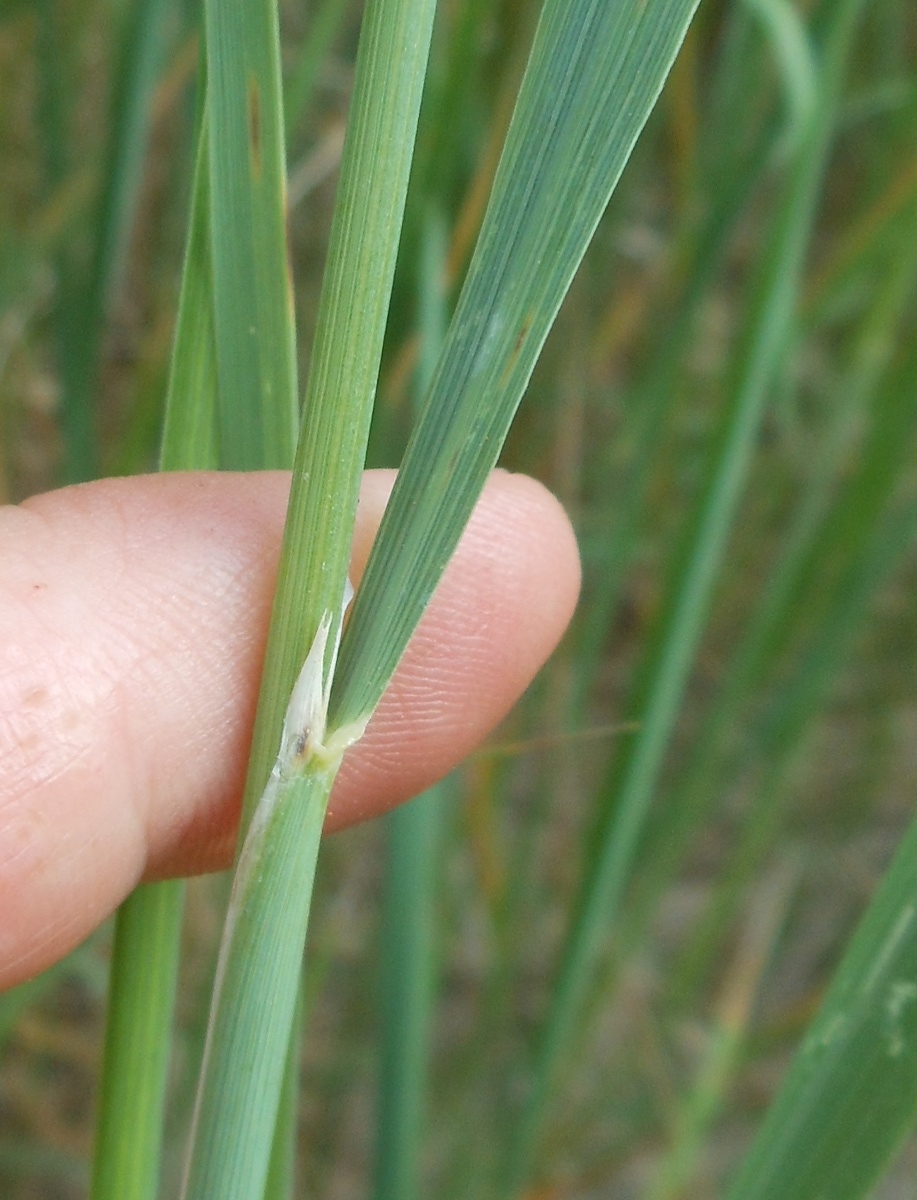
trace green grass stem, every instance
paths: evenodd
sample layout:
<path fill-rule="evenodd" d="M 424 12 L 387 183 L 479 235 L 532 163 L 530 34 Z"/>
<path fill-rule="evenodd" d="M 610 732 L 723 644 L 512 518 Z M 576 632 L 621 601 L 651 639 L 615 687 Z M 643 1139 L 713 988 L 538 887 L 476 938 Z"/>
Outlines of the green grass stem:
<path fill-rule="evenodd" d="M 856 933 L 822 1007 L 805 1040 L 752 1149 L 728 1193 L 729 1200 L 811 1200 L 829 1195 L 834 1200 L 863 1200 L 917 1115 L 917 926 L 914 897 L 917 886 L 917 826 L 912 826 Z M 889 544 L 893 560 L 914 536 L 914 511 L 901 521 Z"/>
<path fill-rule="evenodd" d="M 376 1200 L 413 1200 L 420 1195 L 420 1158 L 429 1067 L 431 1016 L 437 978 L 437 905 L 446 807 L 452 789 L 446 781 L 386 816 L 387 854 L 381 937 L 381 1028 L 375 1173 L 373 1194 Z M 424 231 L 418 322 L 421 339 L 418 390 L 421 394 L 430 380 L 443 341 L 447 317 L 445 289 L 446 232 L 439 212 L 428 208 Z"/>
<path fill-rule="evenodd" d="M 136 210 L 149 136 L 152 96 L 163 56 L 167 14 L 170 0 L 141 0 L 125 9 L 109 107 L 111 131 L 103 155 L 100 192 L 92 225 L 92 252 L 86 275 L 69 264 L 63 276 L 60 312 L 63 386 L 61 420 L 65 446 L 64 477 L 69 483 L 94 477 L 98 470 L 97 433 L 93 425 L 97 404 L 98 369 L 109 304 L 116 285 L 123 272 L 127 246 Z M 58 73 L 60 63 L 54 62 L 51 69 Z"/>
<path fill-rule="evenodd" d="M 179 961 L 184 885 L 176 881 L 139 887 L 121 906 L 115 924 L 107 1026 L 93 1160 L 91 1200 L 152 1200 L 157 1195 L 175 984 Z M 208 469 L 218 464 L 216 374 L 212 311 L 212 277 L 210 267 L 206 113 L 200 127 L 185 260 L 174 341 L 160 459 L 161 470 Z"/>
<path fill-rule="evenodd" d="M 171 1044 L 170 1034 L 178 964 L 184 885 L 178 880 L 142 887 L 122 905 L 117 915 L 111 973 L 100 1105 L 90 1193 L 93 1200 L 154 1200 L 157 1193 L 162 1142 L 162 1121 Z"/>
<path fill-rule="evenodd" d="M 848 0 L 836 6 L 832 40 L 823 69 L 819 105 L 801 149 L 777 216 L 754 293 L 709 484 L 693 526 L 688 528 L 668 604 L 646 658 L 630 710 L 641 723 L 637 735 L 623 742 L 605 791 L 604 814 L 578 902 L 575 906 L 538 1052 L 531 1089 L 511 1160 L 509 1191 L 514 1195 L 528 1177 L 545 1113 L 560 1068 L 569 1050 L 603 944 L 616 918 L 708 611 L 767 399 L 785 356 L 805 253 L 814 218 L 819 185 L 835 125 L 838 96 L 851 40 L 862 5 L 861 0 Z"/>
<path fill-rule="evenodd" d="M 348 0 L 323 0 L 309 21 L 306 37 L 301 48 L 297 64 L 285 89 L 285 103 L 287 140 L 289 144 L 316 90 L 320 72 L 341 29 L 349 10 Z"/>
<path fill-rule="evenodd" d="M 189 1200 L 261 1196 L 265 1187 L 298 983 L 320 833 L 329 793 L 344 745 L 326 755 L 311 748 L 324 737 L 328 680 L 336 654 L 326 661 L 325 643 L 338 644 L 352 533 L 433 19 L 431 0 L 379 0 L 367 7 L 358 55 L 357 73 L 300 438 L 251 760 L 233 891 L 221 951 L 183 1195 Z M 300 731 L 303 748 L 291 751 L 286 719 L 300 708 L 309 714 Z M 305 660 L 311 684 L 304 693 L 300 668 Z M 305 766 L 287 775 L 288 764 L 301 755 Z"/>
<path fill-rule="evenodd" d="M 330 611 L 340 621 L 340 601 L 349 565 L 352 534 L 381 355 L 434 14 L 433 0 L 373 0 L 365 12 L 346 140 L 303 412 L 303 429 L 297 449 L 294 476 L 246 790 L 246 819 L 260 796 L 275 756 L 287 699 L 324 613 Z"/>
<path fill-rule="evenodd" d="M 888 451 L 907 443 L 907 416 L 895 420 L 890 401 L 900 386 L 898 370 L 889 375 L 917 265 L 917 242 L 894 263 L 862 325 L 827 429 L 807 470 L 805 489 L 797 505 L 781 551 L 740 644 L 732 657 L 712 709 L 705 719 L 703 731 L 681 772 L 677 791 L 650 833 L 641 877 L 636 882 L 628 920 L 628 938 L 638 938 L 652 898 L 660 895 L 694 835 L 702 829 L 720 789 L 711 782 L 725 779 L 735 747 L 737 727 L 746 730 L 742 754 L 749 756 L 750 703 L 767 692 L 777 674 L 782 705 L 788 684 L 778 665 L 784 661 L 789 645 L 822 626 L 825 600 L 834 591 L 838 557 L 855 549 L 847 519 L 836 520 L 838 509 L 867 516 L 867 525 L 877 517 L 874 503 L 865 508 L 867 497 L 854 464 L 858 460 L 868 467 L 877 451 L 882 454 L 877 475 L 893 486 L 903 464 L 889 461 Z M 878 442 L 889 419 L 898 431 L 884 449 Z M 874 428 L 865 448 L 859 444 L 862 427 L 870 422 Z M 716 939 L 704 938 L 703 962 L 707 962 Z M 694 982 L 681 981 L 693 992 L 701 962 L 688 972 Z M 762 753 L 751 738 L 756 760 Z"/>
<path fill-rule="evenodd" d="M 800 10 L 786 0 L 744 0 L 745 4 L 758 18 L 769 38 L 784 90 L 787 114 L 782 148 L 785 153 L 797 151 L 810 126 L 817 102 L 818 72 L 806 28 Z"/>
<path fill-rule="evenodd" d="M 221 949 L 191 1139 L 191 1152 L 182 1192 L 183 1200 L 251 1200 L 265 1193 L 288 1054 L 317 854 L 326 807 L 336 769 L 306 769 L 302 774 L 272 779 L 250 826 L 237 863 Z"/>

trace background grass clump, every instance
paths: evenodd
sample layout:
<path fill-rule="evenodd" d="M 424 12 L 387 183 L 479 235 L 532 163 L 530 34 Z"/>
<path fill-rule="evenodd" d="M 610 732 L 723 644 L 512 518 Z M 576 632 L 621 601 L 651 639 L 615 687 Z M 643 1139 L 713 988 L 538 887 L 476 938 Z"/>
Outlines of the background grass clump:
<path fill-rule="evenodd" d="M 335 837 L 323 850 L 310 934 L 298 1139 L 302 1194 L 333 1198 L 419 1194 L 440 1197 L 706 1197 L 753 1194 L 738 1171 L 864 911 L 911 821 L 917 782 L 917 634 L 917 14 L 905 0 L 709 3 L 701 8 L 545 347 L 501 461 L 542 478 L 560 495 L 576 523 L 586 572 L 580 613 L 559 652 L 495 739 L 413 812 Z M 8 501 L 71 479 L 155 469 L 194 167 L 200 14 L 194 3 L 102 0 L 5 1 L 0 8 L 0 490 Z M 439 5 L 369 447 L 370 465 L 397 465 L 472 252 L 539 11 L 534 0 L 467 0 Z M 0 999 L 0 1192 L 13 1200 L 86 1194 L 110 939 L 105 930 L 54 971 Z M 360 6 L 325 0 L 312 6 L 280 4 L 299 375 L 306 379 L 359 34 Z M 437 883 L 421 882 L 426 920 L 409 962 L 432 999 L 416 1052 L 430 1056 L 419 1129 L 387 1129 L 399 1081 L 380 1074 L 380 1048 L 394 1034 L 390 990 L 399 901 L 390 885 L 413 841 Z M 178 1187 L 225 887 L 204 879 L 190 884 L 168 1097 L 163 1195 Z M 801 1077 L 787 1101 L 814 1159 L 788 1155 L 795 1193 L 758 1146 L 761 1195 L 814 1195 L 831 1180 L 815 1085 Z M 851 1094 L 894 1096 L 887 1126 L 905 1131 L 917 1098 L 868 1074 L 871 1009 L 850 1034 Z M 888 1200 L 911 1191 L 916 1151 L 908 1145 L 874 1194 Z M 870 963 L 866 943 L 832 996 L 848 1016 Z M 917 970 L 907 943 L 899 983 Z M 907 893 L 907 879 L 886 900 L 889 914 Z"/>

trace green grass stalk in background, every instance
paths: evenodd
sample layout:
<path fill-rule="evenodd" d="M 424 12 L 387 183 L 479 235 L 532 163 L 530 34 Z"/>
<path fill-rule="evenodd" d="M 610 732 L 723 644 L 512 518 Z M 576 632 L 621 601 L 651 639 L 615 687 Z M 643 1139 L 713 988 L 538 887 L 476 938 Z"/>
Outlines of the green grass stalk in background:
<path fill-rule="evenodd" d="M 917 1115 L 915 1058 L 917 1051 L 917 948 L 915 941 L 914 875 L 917 827 L 911 828 L 849 948 L 818 1016 L 805 1040 L 745 1164 L 728 1193 L 730 1200 L 811 1200 L 827 1194 L 840 1200 L 858 1200 L 870 1191 Z M 890 541 L 893 556 L 914 538 L 917 522 L 913 508 L 899 524 Z"/>
<path fill-rule="evenodd" d="M 173 1009 L 177 978 L 184 888 L 181 880 L 143 886 L 123 903 L 116 920 L 109 990 L 109 1006 L 90 1195 L 93 1200 L 152 1200 L 157 1194 L 163 1145 L 164 1106 L 170 1056 Z"/>
<path fill-rule="evenodd" d="M 333 42 L 340 32 L 348 11 L 348 0 L 323 0 L 311 17 L 307 36 L 301 47 L 298 61 L 285 90 L 284 108 L 288 141 L 308 107 L 316 88 L 320 71 L 327 59 Z"/>
<path fill-rule="evenodd" d="M 174 996 L 178 970 L 184 886 L 179 880 L 140 887 L 122 906 L 116 919 L 109 998 L 109 1010 L 93 1164 L 91 1200 L 150 1200 L 157 1195 L 163 1140 L 165 1095 L 170 1054 Z M 204 116 L 200 132 L 188 237 L 159 465 L 164 470 L 213 468 L 218 464 L 215 342 L 213 331 L 213 299 L 209 228 L 209 177 L 207 167 L 207 122 Z"/>
<path fill-rule="evenodd" d="M 848 377 L 853 402 L 862 401 L 859 424 L 868 428 L 859 465 L 844 464 L 848 477 L 831 507 L 814 529 L 808 528 L 813 514 L 803 505 L 788 560 L 773 579 L 774 593 L 767 595 L 741 654 L 736 654 L 737 681 L 723 699 L 739 701 L 743 673 L 782 665 L 780 695 L 761 715 L 750 714 L 766 768 L 757 784 L 758 796 L 730 867 L 718 884 L 673 980 L 675 988 L 695 988 L 725 934 L 723 916 L 730 910 L 762 851 L 775 836 L 784 808 L 787 777 L 792 777 L 794 762 L 828 682 L 842 669 L 849 651 L 848 639 L 863 619 L 865 607 L 881 577 L 871 557 L 873 545 L 886 545 L 885 525 L 899 500 L 913 444 L 917 401 L 907 384 L 917 366 L 911 353 L 872 379 L 868 363 Z M 913 245 L 889 273 L 889 286 L 876 311 L 886 316 L 902 288 L 912 293 L 916 277 Z M 699 775 L 716 767 L 717 730 L 713 729 L 712 744 L 702 745 L 685 786 L 688 801 L 699 788 Z M 808 638 L 791 669 L 784 665 L 794 635 Z M 869 335 L 880 331 L 869 321 L 861 354 L 879 354 Z M 773 607 L 781 603 L 794 617 L 778 621 Z"/>
<path fill-rule="evenodd" d="M 421 1151 L 429 1080 L 432 1012 L 438 974 L 437 903 L 447 807 L 456 789 L 449 779 L 386 816 L 386 875 L 381 934 L 379 1079 L 374 1200 L 411 1200 L 421 1194 Z M 445 229 L 440 213 L 431 207 L 427 210 L 420 274 L 418 325 L 421 341 L 416 388 L 421 396 L 429 385 L 447 326 Z"/>
<path fill-rule="evenodd" d="M 751 701 L 765 693 L 776 665 L 784 660 L 790 643 L 824 621 L 824 600 L 836 590 L 837 563 L 853 550 L 849 520 L 835 517 L 839 509 L 861 514 L 862 537 L 870 538 L 877 511 L 875 501 L 868 502 L 872 488 L 860 482 L 861 471 L 851 475 L 850 460 L 866 425 L 884 440 L 885 426 L 900 387 L 899 370 L 889 371 L 917 269 L 917 241 L 912 241 L 889 271 L 863 321 L 824 437 L 814 458 L 785 539 L 785 548 L 731 662 L 704 729 L 683 766 L 677 800 L 661 814 L 649 837 L 644 866 L 632 896 L 627 937 L 640 939 L 649 906 L 662 894 L 680 855 L 707 820 L 716 794 L 709 781 L 721 778 L 735 750 L 735 729 L 755 720 Z M 729 922 L 725 888 L 709 907 L 710 921 L 701 923 L 672 984 L 675 991 L 693 992 L 707 970 Z M 891 459 L 874 440 L 863 462 L 871 465 L 878 449 L 877 474 L 893 491 L 903 466 L 894 460 L 907 444 L 908 415 L 901 413 Z M 835 672 L 842 668 L 847 651 L 838 646 L 835 656 Z M 788 708 L 786 683 L 780 689 L 779 709 Z M 846 476 L 849 495 L 840 500 L 839 489 Z M 801 685 L 807 672 L 797 668 Z M 801 723 L 807 728 L 812 717 L 809 713 Z"/>
<path fill-rule="evenodd" d="M 128 241 L 135 216 L 148 137 L 152 93 L 163 55 L 165 22 L 168 0 L 142 0 L 127 9 L 118 22 L 119 43 L 109 110 L 110 131 L 92 229 L 92 245 L 87 265 L 61 261 L 63 293 L 57 316 L 62 383 L 61 425 L 64 436 L 64 478 L 70 483 L 92 478 L 98 473 L 97 434 L 94 426 L 99 362 L 108 309 L 116 286 L 122 277 Z M 70 138 L 61 91 L 62 61 L 67 62 L 66 40 L 60 27 L 64 19 L 64 6 L 56 0 L 43 3 L 42 27 L 49 40 L 42 58 L 47 115 L 49 148 L 53 147 L 50 169 L 52 183 L 61 183 L 66 167 L 63 147 Z"/>
<path fill-rule="evenodd" d="M 716 458 L 694 527 L 689 529 L 677 576 L 669 590 L 670 603 L 645 661 L 632 710 L 642 727 L 616 758 L 602 806 L 607 814 L 596 836 L 588 870 L 566 942 L 535 1069 L 534 1084 L 523 1117 L 510 1177 L 512 1190 L 520 1186 L 528 1173 L 545 1108 L 573 1036 L 601 945 L 617 913 L 687 681 L 688 674 L 705 621 L 769 391 L 786 350 L 805 251 L 813 221 L 820 180 L 834 128 L 842 73 L 861 5 L 859 0 L 837 5 L 820 94 L 807 136 L 802 140 L 755 289 L 728 407 L 723 419 Z"/>
<path fill-rule="evenodd" d="M 647 1193 L 647 1200 L 673 1200 L 684 1195 L 696 1171 L 712 1127 L 728 1102 L 730 1083 L 747 1043 L 754 1004 L 764 972 L 770 961 L 786 916 L 799 871 L 798 860 L 784 863 L 754 891 L 743 919 L 741 940 L 716 1001 L 713 1020 L 692 1090 L 680 1100 L 673 1122 L 671 1144 Z"/>
<path fill-rule="evenodd" d="M 613 484 L 606 501 L 614 510 L 614 525 L 603 542 L 601 566 L 584 626 L 573 716 L 574 724 L 582 721 L 587 694 L 594 688 L 603 644 L 616 613 L 639 542 L 640 527 L 667 427 L 679 395 L 679 378 L 686 372 L 692 339 L 697 339 L 699 315 L 750 203 L 782 156 L 800 153 L 799 139 L 811 119 L 814 94 L 812 55 L 798 14 L 780 2 L 747 6 L 764 20 L 785 80 L 787 119 L 779 124 L 771 119 L 756 129 L 752 109 L 755 92 L 746 77 L 761 74 L 758 62 L 752 67 L 747 43 L 752 24 L 744 4 L 730 10 L 711 89 L 715 98 L 702 113 L 694 173 L 704 172 L 704 194 L 695 180 L 693 201 L 674 249 L 676 263 L 674 295 L 663 297 L 665 321 L 643 375 L 629 390 L 627 409 L 628 427 L 622 431 L 622 443 L 634 445 L 625 465 L 626 485 Z M 749 145 L 735 145 L 735 129 L 754 128 Z M 716 124 L 723 113 L 731 114 L 727 130 Z"/>

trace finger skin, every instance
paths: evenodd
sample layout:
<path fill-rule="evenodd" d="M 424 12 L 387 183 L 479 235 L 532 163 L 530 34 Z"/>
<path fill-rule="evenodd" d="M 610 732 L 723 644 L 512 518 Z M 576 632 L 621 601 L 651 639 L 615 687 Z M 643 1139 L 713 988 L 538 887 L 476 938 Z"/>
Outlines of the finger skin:
<path fill-rule="evenodd" d="M 222 868 L 231 858 L 289 484 L 288 475 L 194 473 L 104 481 L 55 492 L 0 510 L 0 959 L 0 988 L 44 968 L 83 939 L 141 880 Z M 507 711 L 553 648 L 570 618 L 579 588 L 579 562 L 570 523 L 549 493 L 531 479 L 496 472 L 449 569 L 363 741 L 348 754 L 331 798 L 329 829 L 365 819 L 420 791 L 457 764 Z M 353 552 L 353 578 L 360 577 L 393 480 L 391 472 L 366 473 Z"/>

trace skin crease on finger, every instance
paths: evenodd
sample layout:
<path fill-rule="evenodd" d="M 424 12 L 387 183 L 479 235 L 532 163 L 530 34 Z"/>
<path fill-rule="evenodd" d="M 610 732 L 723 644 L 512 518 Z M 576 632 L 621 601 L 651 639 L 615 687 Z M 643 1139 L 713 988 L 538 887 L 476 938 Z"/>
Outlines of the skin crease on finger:
<path fill-rule="evenodd" d="M 230 862 L 290 478 L 280 473 L 241 475 L 199 473 L 104 481 L 51 493 L 0 511 L 0 913 L 0 987 L 11 985 L 50 964 L 91 932 L 141 880 L 216 869 Z M 579 589 L 579 563 L 573 532 L 559 504 L 542 486 L 525 477 L 495 472 L 438 591 L 361 743 L 348 753 L 332 796 L 328 825 L 332 830 L 371 816 L 422 790 L 462 760 L 506 713 L 554 647 L 571 616 Z M 364 478 L 351 566 L 355 584 L 363 569 L 394 478 L 392 472 L 369 472 Z"/>

